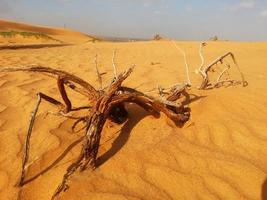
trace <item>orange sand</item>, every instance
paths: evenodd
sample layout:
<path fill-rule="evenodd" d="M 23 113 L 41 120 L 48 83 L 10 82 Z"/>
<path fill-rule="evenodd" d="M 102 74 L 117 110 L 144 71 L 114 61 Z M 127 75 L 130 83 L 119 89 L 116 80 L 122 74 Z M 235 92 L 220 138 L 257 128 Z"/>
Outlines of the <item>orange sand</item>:
<path fill-rule="evenodd" d="M 190 119 L 183 128 L 177 128 L 162 114 L 161 118 L 155 119 L 140 108 L 133 105 L 127 105 L 131 118 L 121 127 L 108 121 L 104 130 L 100 150 L 100 166 L 94 172 L 88 171 L 77 173 L 71 178 L 69 190 L 58 198 L 63 200 L 120 199 L 242 199 L 256 200 L 261 199 L 264 192 L 266 196 L 267 160 L 267 67 L 267 43 L 210 42 L 204 51 L 207 62 L 228 51 L 233 51 L 249 85 L 245 88 L 239 86 L 202 91 L 193 88 L 190 93 L 201 97 L 189 105 L 192 111 Z M 128 86 L 135 87 L 144 92 L 159 85 L 166 86 L 185 80 L 183 58 L 168 40 L 160 42 L 112 43 L 107 42 L 78 44 L 71 46 L 51 48 L 16 50 L 0 50 L 0 67 L 38 64 L 68 71 L 79 76 L 98 87 L 94 64 L 94 55 L 98 54 L 100 72 L 108 72 L 103 77 L 107 84 L 112 76 L 112 65 L 111 61 L 113 49 L 117 49 L 116 63 L 119 71 L 123 71 L 132 64 L 137 64 L 134 72 L 124 83 Z M 19 177 L 21 168 L 22 146 L 26 133 L 30 115 L 36 101 L 36 93 L 40 91 L 59 99 L 55 81 L 43 75 L 28 73 L 1 73 L 0 79 L 0 199 L 45 200 L 50 198 L 61 180 L 66 169 L 77 156 L 82 144 L 76 145 L 66 157 L 49 170 L 22 188 L 14 187 Z M 75 134 L 69 129 L 74 121 L 51 115 L 46 116 L 46 111 L 57 111 L 53 106 L 43 102 L 37 118 L 33 133 L 30 160 L 35 162 L 30 166 L 27 178 L 31 178 L 49 166 L 67 147 L 81 136 L 83 132 Z M 178 42 L 176 43 L 187 52 L 190 69 L 190 75 L 195 85 L 200 81 L 194 71 L 200 63 L 198 53 L 198 42 Z M 81 96 L 69 91 L 71 98 L 75 105 L 82 105 L 87 101 Z"/>

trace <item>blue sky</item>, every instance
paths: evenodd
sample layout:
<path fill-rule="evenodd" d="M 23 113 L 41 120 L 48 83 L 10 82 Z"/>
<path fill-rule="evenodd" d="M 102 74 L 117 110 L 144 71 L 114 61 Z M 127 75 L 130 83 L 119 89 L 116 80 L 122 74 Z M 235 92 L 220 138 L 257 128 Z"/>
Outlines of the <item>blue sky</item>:
<path fill-rule="evenodd" d="M 90 34 L 104 36 L 144 38 L 150 38 L 157 33 L 170 38 L 186 40 L 204 40 L 216 35 L 221 39 L 236 40 L 263 40 L 267 41 L 267 0 L 0 0 L 0 18 L 50 26 L 62 27 L 64 26 Z"/>

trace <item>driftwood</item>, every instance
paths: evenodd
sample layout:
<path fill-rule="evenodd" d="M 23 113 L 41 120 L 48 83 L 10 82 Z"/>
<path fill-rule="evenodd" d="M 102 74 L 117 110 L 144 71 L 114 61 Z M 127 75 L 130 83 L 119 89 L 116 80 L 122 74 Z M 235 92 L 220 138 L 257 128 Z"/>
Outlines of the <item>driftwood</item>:
<path fill-rule="evenodd" d="M 222 84 L 227 82 L 231 84 L 232 85 L 240 83 L 245 87 L 247 84 L 247 83 L 244 78 L 244 76 L 240 69 L 238 64 L 237 63 L 233 53 L 231 52 L 229 52 L 219 57 L 206 66 L 204 68 L 204 64 L 203 49 L 207 44 L 205 43 L 201 43 L 200 46 L 199 51 L 199 55 L 201 59 L 201 64 L 198 70 L 196 71 L 203 77 L 202 82 L 199 88 L 200 89 L 206 89 L 209 87 L 213 88 L 221 86 Z M 212 70 L 213 67 L 220 63 L 221 64 L 223 64 L 225 59 L 228 57 L 230 57 L 235 65 L 240 75 L 241 79 L 241 81 L 238 81 L 230 79 L 221 80 L 222 76 L 227 73 L 231 66 L 227 63 L 225 68 L 219 75 L 215 83 L 210 82 L 209 78 L 209 74 Z"/>
<path fill-rule="evenodd" d="M 133 67 L 118 75 L 116 73 L 116 68 L 114 61 L 115 51 L 113 57 L 114 78 L 110 85 L 106 88 L 102 89 L 102 82 L 101 75 L 98 70 L 97 61 L 97 56 L 95 60 L 96 69 L 100 86 L 100 90 L 96 90 L 92 85 L 78 77 L 69 73 L 63 71 L 41 66 L 35 66 L 12 68 L 1 68 L 0 72 L 15 72 L 20 71 L 42 73 L 53 77 L 57 79 L 57 85 L 63 101 L 63 103 L 49 96 L 42 93 L 37 93 L 38 101 L 32 115 L 25 142 L 21 176 L 18 185 L 23 186 L 30 181 L 25 179 L 29 163 L 28 161 L 30 146 L 30 141 L 35 118 L 41 101 L 44 100 L 58 107 L 59 115 L 76 120 L 72 128 L 74 130 L 78 123 L 84 123 L 85 133 L 83 137 L 83 146 L 79 156 L 76 161 L 69 166 L 66 173 L 63 178 L 61 183 L 53 195 L 52 199 L 68 188 L 68 180 L 73 173 L 78 170 L 84 170 L 88 168 L 95 169 L 97 157 L 102 130 L 107 119 L 110 119 L 117 123 L 123 123 L 127 118 L 128 114 L 124 104 L 129 103 L 134 103 L 140 106 L 155 116 L 159 116 L 161 111 L 169 118 L 176 123 L 181 124 L 185 123 L 189 118 L 190 114 L 184 103 L 188 99 L 188 95 L 186 91 L 186 86 L 173 86 L 170 90 L 159 97 L 152 97 L 134 89 L 122 86 L 123 81 L 129 77 L 133 70 Z M 88 101 L 88 105 L 74 108 L 67 94 L 65 86 L 87 97 Z M 85 108 L 89 113 L 82 117 L 72 117 L 71 113 Z"/>

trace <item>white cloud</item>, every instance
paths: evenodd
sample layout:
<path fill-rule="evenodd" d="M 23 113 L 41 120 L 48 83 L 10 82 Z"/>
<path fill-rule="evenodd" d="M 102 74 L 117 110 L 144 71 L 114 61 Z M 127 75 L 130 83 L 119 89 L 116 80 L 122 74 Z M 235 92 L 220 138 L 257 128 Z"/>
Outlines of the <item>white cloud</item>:
<path fill-rule="evenodd" d="M 192 12 L 193 10 L 194 9 L 190 6 L 186 6 L 185 10 L 188 12 Z"/>
<path fill-rule="evenodd" d="M 237 11 L 247 9 L 252 9 L 256 7 L 256 1 L 258 0 L 240 0 L 238 3 L 233 5 L 229 7 L 229 10 L 233 11 Z"/>
<path fill-rule="evenodd" d="M 145 7 L 150 7 L 151 3 L 147 2 L 144 2 L 143 5 Z"/>
<path fill-rule="evenodd" d="M 261 18 L 262 17 L 267 17 L 267 9 L 266 9 L 262 11 L 260 13 Z"/>
<path fill-rule="evenodd" d="M 241 3 L 240 1 L 239 7 L 242 8 L 248 9 L 256 7 L 255 6 L 255 1 L 242 1 Z"/>
<path fill-rule="evenodd" d="M 162 12 L 158 10 L 154 10 L 153 13 L 153 14 L 158 15 L 162 14 Z"/>

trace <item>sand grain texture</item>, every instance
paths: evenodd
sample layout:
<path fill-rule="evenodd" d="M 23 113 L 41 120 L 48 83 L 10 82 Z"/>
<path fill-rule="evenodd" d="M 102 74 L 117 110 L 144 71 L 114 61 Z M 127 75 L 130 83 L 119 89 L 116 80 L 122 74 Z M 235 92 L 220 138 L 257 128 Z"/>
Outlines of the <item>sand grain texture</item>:
<path fill-rule="evenodd" d="M 131 118 L 121 126 L 108 122 L 104 130 L 100 151 L 99 167 L 94 172 L 88 171 L 77 173 L 71 178 L 69 190 L 62 194 L 58 199 L 102 199 L 206 199 L 238 199 L 259 200 L 266 196 L 267 162 L 267 78 L 267 43 L 210 42 L 205 51 L 207 62 L 228 51 L 233 51 L 249 85 L 245 88 L 239 86 L 203 91 L 193 89 L 189 92 L 199 96 L 198 100 L 191 102 L 192 116 L 183 128 L 176 128 L 163 114 L 160 119 L 155 119 L 140 108 L 132 105 L 127 105 Z M 81 145 L 77 145 L 59 162 L 49 170 L 45 170 L 67 147 L 80 138 L 82 133 L 71 133 L 70 128 L 73 121 L 50 115 L 45 117 L 46 110 L 55 111 L 54 107 L 46 103 L 42 104 L 34 128 L 30 159 L 36 161 L 31 166 L 27 175 L 27 180 L 44 170 L 43 174 L 20 189 L 14 186 L 19 177 L 21 168 L 22 146 L 27 129 L 30 114 L 36 101 L 36 93 L 40 91 L 60 99 L 56 89 L 56 81 L 45 76 L 29 73 L 0 74 L 0 199 L 39 200 L 46 200 L 50 198 L 59 183 L 66 169 L 79 153 Z M 94 69 L 94 55 L 98 54 L 100 71 L 108 73 L 102 77 L 108 83 L 112 74 L 112 65 L 111 61 L 113 49 L 117 49 L 116 62 L 119 72 L 136 63 L 135 71 L 124 84 L 146 92 L 159 84 L 166 86 L 185 80 L 183 58 L 167 40 L 159 42 L 113 43 L 92 43 L 47 49 L 4 50 L 0 51 L 0 66 L 17 66 L 36 64 L 62 69 L 79 76 L 98 87 Z M 191 78 L 195 84 L 199 82 L 199 77 L 193 73 L 200 63 L 198 55 L 198 42 L 178 42 L 176 43 L 187 52 Z M 75 105 L 86 103 L 86 99 L 69 91 Z"/>

